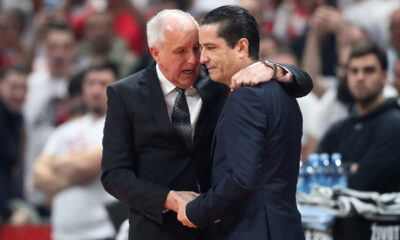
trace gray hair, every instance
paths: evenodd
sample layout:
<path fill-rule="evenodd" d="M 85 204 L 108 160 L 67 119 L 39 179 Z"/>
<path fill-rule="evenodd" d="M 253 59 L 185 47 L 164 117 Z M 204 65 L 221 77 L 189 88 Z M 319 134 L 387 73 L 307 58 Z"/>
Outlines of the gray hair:
<path fill-rule="evenodd" d="M 166 20 L 171 19 L 177 19 L 177 28 L 183 31 L 190 30 L 192 26 L 193 26 L 191 22 L 195 23 L 198 29 L 199 27 L 197 21 L 188 13 L 180 10 L 174 9 L 168 9 L 166 10 L 162 10 L 147 23 L 147 28 L 146 32 L 147 36 L 148 44 L 149 47 L 156 46 L 166 41 L 165 33 L 164 31 L 164 27 Z"/>

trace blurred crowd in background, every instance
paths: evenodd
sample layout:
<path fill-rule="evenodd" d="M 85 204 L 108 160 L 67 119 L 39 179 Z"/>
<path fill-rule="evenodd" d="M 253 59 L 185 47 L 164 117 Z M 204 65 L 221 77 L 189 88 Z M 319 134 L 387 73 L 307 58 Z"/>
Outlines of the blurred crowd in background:
<path fill-rule="evenodd" d="M 35 179 L 35 169 L 38 159 L 41 158 L 50 138 L 58 126 L 82 117 L 91 109 L 97 100 L 104 105 L 105 88 L 100 88 L 101 94 L 82 89 L 82 82 L 91 81 L 86 69 L 108 62 L 117 68 L 116 79 L 121 79 L 144 68 L 153 61 L 146 46 L 145 23 L 160 10 L 176 8 L 189 12 L 198 20 L 211 9 L 225 4 L 238 4 L 249 10 L 258 21 L 261 33 L 260 60 L 269 59 L 276 62 L 299 65 L 310 74 L 314 82 L 314 89 L 309 95 L 298 100 L 303 116 L 302 158 L 305 162 L 309 154 L 314 152 L 320 140 L 331 124 L 347 116 L 354 100 L 347 87 L 346 71 L 349 56 L 353 45 L 363 41 L 372 41 L 386 52 L 388 63 L 388 80 L 384 89 L 384 97 L 397 97 L 400 89 L 400 0 L 394 0 L 182 0 L 0 0 L 0 223 L 18 224 L 48 222 L 52 211 L 51 202 L 57 198 L 58 193 L 69 188 L 87 185 L 92 181 L 99 182 L 100 166 L 88 174 L 91 178 L 80 181 L 72 181 L 57 188 L 49 190 Z M 99 67 L 100 78 L 109 76 L 107 70 L 115 68 Z M 84 160 L 89 154 L 80 149 L 72 153 Z M 62 172 L 65 167 L 51 166 Z M 81 168 L 77 173 L 85 175 Z M 63 207 L 68 211 L 68 205 Z M 97 159 L 99 165 L 101 157 Z"/>

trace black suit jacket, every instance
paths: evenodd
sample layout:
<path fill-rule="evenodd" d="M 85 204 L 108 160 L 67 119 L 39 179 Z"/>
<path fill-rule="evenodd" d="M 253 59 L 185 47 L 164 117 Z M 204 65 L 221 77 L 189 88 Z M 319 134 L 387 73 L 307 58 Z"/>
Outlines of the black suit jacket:
<path fill-rule="evenodd" d="M 210 151 L 213 132 L 220 112 L 226 99 L 229 89 L 224 85 L 211 81 L 203 69 L 195 84 L 203 101 L 202 108 L 196 126 L 192 149 L 188 148 L 173 129 L 170 123 L 164 98 L 156 72 L 155 63 L 144 70 L 110 85 L 107 89 L 108 105 L 104 131 L 102 169 L 102 183 L 106 190 L 118 199 L 130 206 L 130 237 L 136 240 L 147 239 L 167 240 L 186 239 L 197 239 L 206 238 L 201 231 L 184 227 L 176 219 L 176 214 L 172 212 L 162 213 L 164 202 L 170 189 L 192 191 L 198 191 L 198 185 L 203 193 L 210 188 L 211 176 L 211 166 Z M 296 83 L 285 87 L 294 96 L 305 95 L 312 89 L 312 81 L 305 72 L 293 66 L 285 66 L 295 75 Z"/>

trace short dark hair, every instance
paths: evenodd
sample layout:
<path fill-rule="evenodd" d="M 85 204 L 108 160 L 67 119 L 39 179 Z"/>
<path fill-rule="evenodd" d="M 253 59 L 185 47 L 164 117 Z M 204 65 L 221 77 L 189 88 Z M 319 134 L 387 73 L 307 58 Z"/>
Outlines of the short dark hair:
<path fill-rule="evenodd" d="M 6 67 L 0 75 L 0 82 L 4 80 L 10 73 L 17 73 L 25 75 L 28 75 L 30 72 L 29 68 L 27 66 L 23 65 L 14 65 Z"/>
<path fill-rule="evenodd" d="M 219 7 L 209 12 L 202 20 L 201 25 L 211 24 L 218 23 L 220 24 L 218 32 L 218 36 L 225 39 L 228 45 L 233 48 L 238 41 L 242 38 L 246 38 L 249 42 L 249 57 L 255 60 L 259 60 L 259 48 L 260 36 L 259 32 L 258 25 L 254 17 L 250 14 L 248 10 L 236 5 L 228 5 Z"/>
<path fill-rule="evenodd" d="M 366 42 L 357 43 L 353 46 L 350 55 L 349 59 L 348 63 L 349 62 L 354 58 L 356 58 L 364 56 L 370 54 L 372 54 L 376 56 L 379 62 L 381 67 L 383 70 L 387 70 L 388 65 L 387 56 L 386 52 L 381 49 L 378 45 L 370 41 L 364 41 Z"/>
<path fill-rule="evenodd" d="M 101 63 L 94 64 L 88 67 L 85 71 L 84 77 L 85 76 L 90 72 L 95 71 L 108 70 L 112 72 L 116 80 L 119 78 L 117 65 L 113 62 L 109 61 L 105 61 L 103 62 L 99 62 Z"/>

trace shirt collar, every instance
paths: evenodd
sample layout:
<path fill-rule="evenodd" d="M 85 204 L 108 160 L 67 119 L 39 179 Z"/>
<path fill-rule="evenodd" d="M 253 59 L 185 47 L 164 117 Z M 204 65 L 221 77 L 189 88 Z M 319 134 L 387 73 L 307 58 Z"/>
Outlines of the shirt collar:
<path fill-rule="evenodd" d="M 255 62 L 252 64 L 246 67 L 247 68 L 249 68 L 255 66 L 259 64 L 262 64 L 260 63 L 262 62 L 258 61 L 256 62 Z"/>
<path fill-rule="evenodd" d="M 168 94 L 175 89 L 176 86 L 169 81 L 164 75 L 161 71 L 157 63 L 156 66 L 157 75 L 159 79 L 161 88 L 164 96 Z"/>

